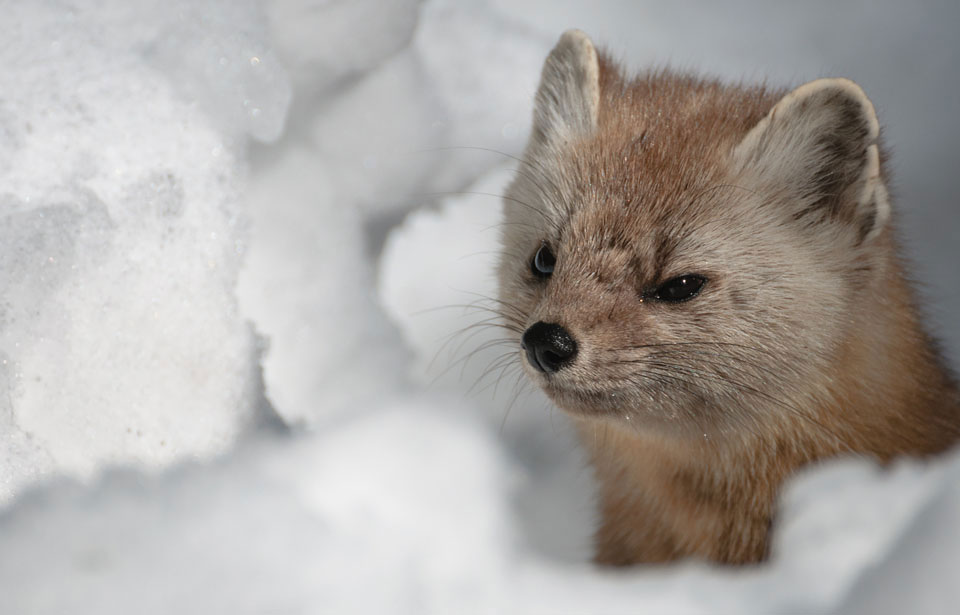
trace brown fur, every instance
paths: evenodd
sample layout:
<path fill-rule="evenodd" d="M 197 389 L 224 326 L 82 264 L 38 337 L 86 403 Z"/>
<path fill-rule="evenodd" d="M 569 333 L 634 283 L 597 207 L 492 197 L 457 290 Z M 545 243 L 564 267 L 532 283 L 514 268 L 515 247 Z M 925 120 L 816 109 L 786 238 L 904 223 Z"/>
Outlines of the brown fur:
<path fill-rule="evenodd" d="M 798 467 L 840 454 L 866 455 L 884 462 L 902 454 L 925 455 L 941 452 L 960 438 L 960 394 L 917 319 L 913 291 L 905 278 L 886 207 L 885 176 L 872 107 L 855 85 L 838 81 L 799 89 L 793 95 L 759 86 L 733 86 L 659 70 L 628 79 L 581 35 L 566 34 L 545 67 L 531 143 L 506 200 L 500 283 L 505 319 L 518 334 L 537 321 L 561 324 L 578 342 L 575 364 L 552 375 L 526 371 L 576 422 L 595 467 L 600 487 L 602 522 L 597 534 L 597 562 L 618 565 L 696 557 L 724 563 L 754 563 L 766 557 L 779 487 Z M 698 297 L 676 306 L 651 300 L 651 289 L 669 278 L 690 273 L 709 279 Z M 530 276 L 530 258 L 544 242 L 554 248 L 558 265 L 547 282 Z M 577 105 L 557 105 L 556 99 L 583 94 Z M 595 117 L 563 121 L 570 109 Z M 579 61 L 574 73 L 563 68 Z"/>

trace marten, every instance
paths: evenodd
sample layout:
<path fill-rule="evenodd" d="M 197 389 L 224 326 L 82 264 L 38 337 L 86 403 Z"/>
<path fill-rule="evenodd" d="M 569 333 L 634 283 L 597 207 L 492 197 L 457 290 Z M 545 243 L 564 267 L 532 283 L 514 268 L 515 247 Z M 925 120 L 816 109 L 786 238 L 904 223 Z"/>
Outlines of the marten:
<path fill-rule="evenodd" d="M 918 318 L 918 298 L 905 275 L 891 213 L 885 152 L 874 107 L 858 85 L 843 78 L 818 79 L 788 92 L 763 86 L 730 85 L 660 68 L 630 78 L 580 31 L 567 31 L 546 59 L 536 97 L 530 141 L 503 200 L 502 252 L 498 268 L 500 309 L 527 375 L 575 421 L 598 478 L 601 522 L 596 534 L 596 562 L 613 566 L 694 557 L 720 563 L 754 563 L 767 557 L 779 489 L 796 470 L 820 459 L 853 454 L 886 462 L 900 455 L 926 456 L 946 450 L 960 438 L 960 395 L 955 381 Z"/>

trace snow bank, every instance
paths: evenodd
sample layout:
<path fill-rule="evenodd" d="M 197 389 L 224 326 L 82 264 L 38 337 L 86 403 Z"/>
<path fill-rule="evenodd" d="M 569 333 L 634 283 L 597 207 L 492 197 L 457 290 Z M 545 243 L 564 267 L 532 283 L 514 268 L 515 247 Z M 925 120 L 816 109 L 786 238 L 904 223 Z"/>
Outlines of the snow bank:
<path fill-rule="evenodd" d="M 903 461 L 886 472 L 856 459 L 809 470 L 788 489 L 770 564 L 736 571 L 691 563 L 610 573 L 587 563 L 594 519 L 592 477 L 567 421 L 521 378 L 496 327 L 483 324 L 491 304 L 500 194 L 527 136 L 532 96 L 543 58 L 561 29 L 579 25 L 641 64 L 666 56 L 738 77 L 754 69 L 792 82 L 818 74 L 827 48 L 840 73 L 863 81 L 907 149 L 953 142 L 958 129 L 901 103 L 883 70 L 892 60 L 957 57 L 952 37 L 924 37 L 930 48 L 907 53 L 898 41 L 926 32 L 921 12 L 872 11 L 868 25 L 891 46 L 866 55 L 845 36 L 865 22 L 852 8 L 834 13 L 825 44 L 809 45 L 823 20 L 814 11 L 749 7 L 737 14 L 702 2 L 694 12 L 650 5 L 425 1 L 110 2 L 24 3 L 5 7 L 0 91 L 0 440 L 0 612 L 598 612 L 875 612 L 891 606 L 910 612 L 943 612 L 954 603 L 960 461 L 956 453 L 930 465 Z M 938 219 L 916 196 L 944 179 L 898 157 L 907 220 Z M 945 243 L 952 218 L 942 213 L 921 249 L 947 263 L 956 260 L 956 244 Z M 271 436 L 261 420 L 275 410 L 293 434 Z M 951 100 L 935 70 L 923 82 L 936 100 Z M 936 25 L 955 22 L 937 12 Z"/>
<path fill-rule="evenodd" d="M 500 602 L 495 592 L 510 569 L 511 528 L 503 497 L 511 480 L 489 430 L 443 413 L 453 401 L 422 398 L 414 405 L 395 403 L 373 415 L 308 439 L 271 441 L 210 466 L 186 466 L 152 481 L 125 471 L 106 475 L 95 493 L 68 484 L 29 496 L 0 523 L 0 611 L 7 613 L 95 613 L 460 612 L 463 604 L 487 611 Z"/>
<path fill-rule="evenodd" d="M 270 440 L 209 466 L 187 466 L 151 480 L 125 471 L 106 474 L 95 492 L 65 483 L 28 495 L 0 520 L 0 611 L 13 613 L 326 612 L 414 613 L 549 612 L 829 613 L 851 586 L 850 606 L 860 612 L 891 612 L 883 607 L 900 604 L 893 612 L 947 613 L 958 544 L 954 527 L 960 489 L 960 456 L 932 469 L 905 463 L 884 474 L 864 462 L 848 462 L 808 476 L 790 494 L 794 514 L 787 518 L 776 544 L 777 555 L 769 566 L 734 570 L 692 564 L 608 572 L 535 554 L 517 530 L 509 497 L 522 485 L 491 428 L 469 418 L 471 410 L 461 399 L 421 395 L 413 403 L 395 402 L 310 437 Z M 877 560 L 886 562 L 858 579 L 859 572 Z M 916 579 L 923 592 L 913 592 L 903 579 Z"/>

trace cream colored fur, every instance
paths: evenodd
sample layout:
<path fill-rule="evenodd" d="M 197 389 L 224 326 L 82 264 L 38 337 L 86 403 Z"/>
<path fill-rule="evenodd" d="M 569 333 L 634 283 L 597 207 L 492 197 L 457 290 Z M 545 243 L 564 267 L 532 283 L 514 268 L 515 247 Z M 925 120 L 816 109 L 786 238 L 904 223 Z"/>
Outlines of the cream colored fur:
<path fill-rule="evenodd" d="M 533 139 L 546 146 L 560 146 L 596 129 L 599 106 L 598 64 L 595 48 L 587 36 L 579 30 L 569 30 L 562 35 L 559 41 L 546 60 L 542 71 L 541 84 L 536 97 Z"/>

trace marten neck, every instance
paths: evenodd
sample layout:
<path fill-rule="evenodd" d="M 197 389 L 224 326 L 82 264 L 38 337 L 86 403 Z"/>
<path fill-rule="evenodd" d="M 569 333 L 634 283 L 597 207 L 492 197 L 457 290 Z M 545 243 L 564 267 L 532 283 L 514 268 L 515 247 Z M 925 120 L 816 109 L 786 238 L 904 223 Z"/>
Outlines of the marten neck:
<path fill-rule="evenodd" d="M 816 410 L 818 415 L 842 440 L 848 452 L 870 454 L 884 462 L 900 454 L 922 456 L 941 452 L 955 442 L 960 434 L 960 396 L 955 382 L 931 340 L 920 324 L 914 299 L 915 293 L 903 274 L 897 248 L 887 237 L 881 274 L 847 318 L 856 325 L 839 346 L 824 384 L 824 400 Z"/>

